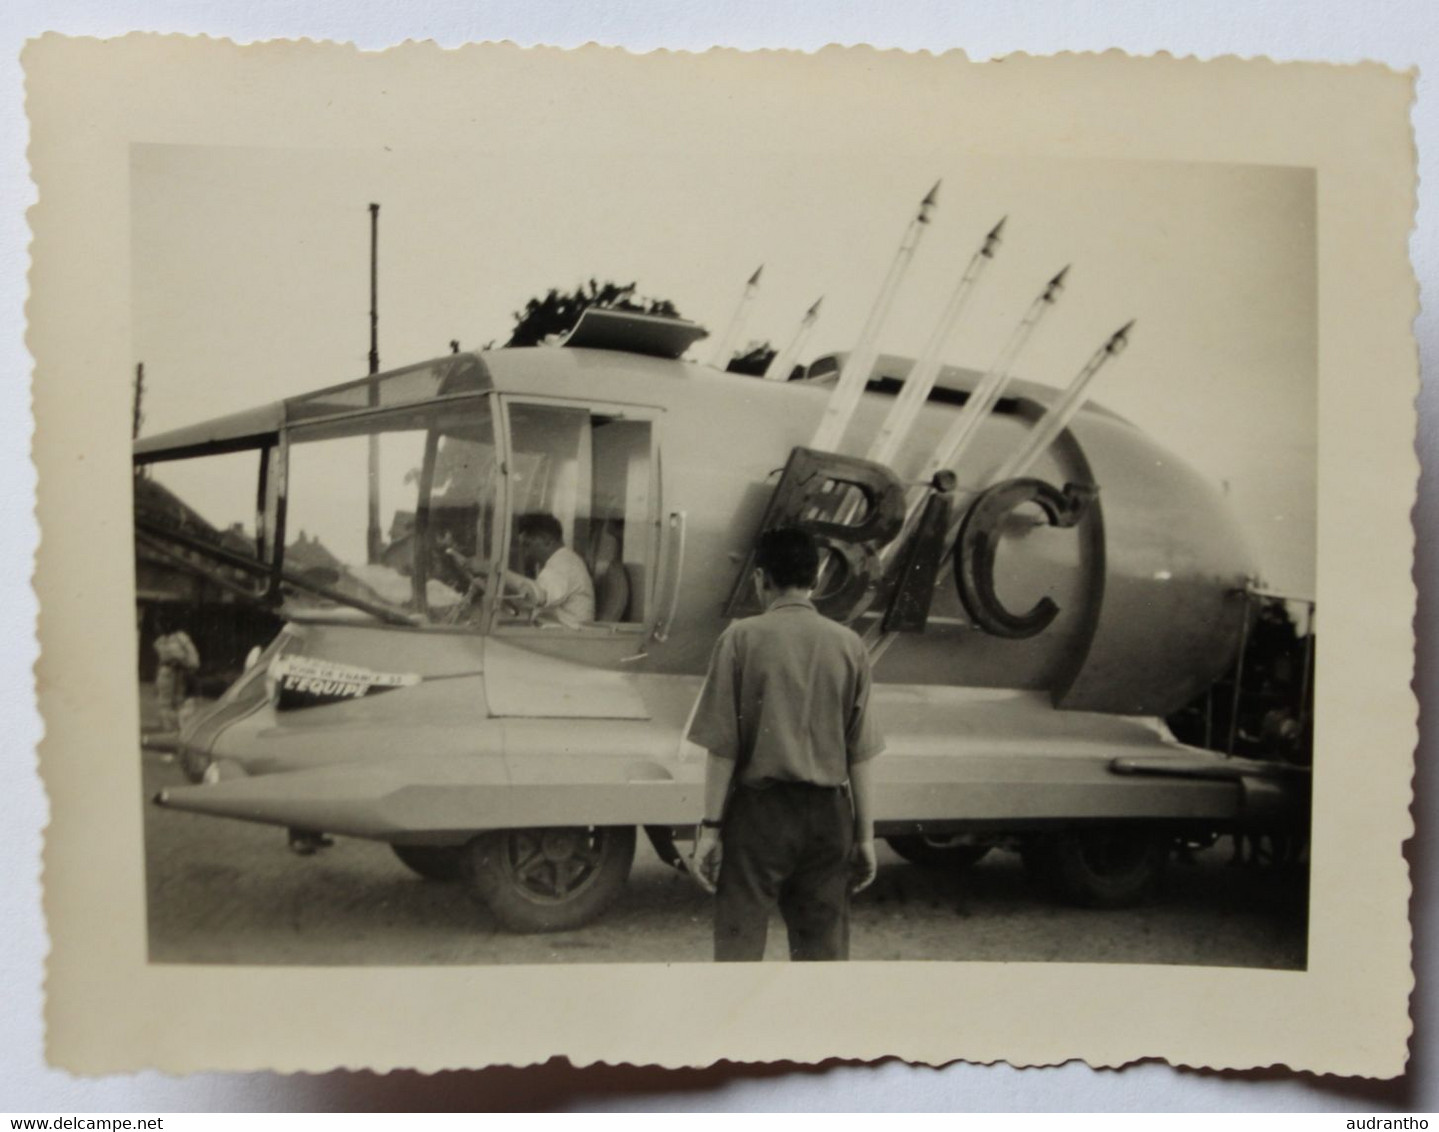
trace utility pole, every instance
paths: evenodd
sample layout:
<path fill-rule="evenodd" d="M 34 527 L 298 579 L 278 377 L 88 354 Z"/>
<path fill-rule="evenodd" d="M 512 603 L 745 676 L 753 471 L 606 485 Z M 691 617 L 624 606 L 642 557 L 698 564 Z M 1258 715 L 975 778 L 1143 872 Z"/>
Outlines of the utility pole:
<path fill-rule="evenodd" d="M 377 270 L 378 218 L 380 207 L 379 203 L 370 203 L 370 308 L 369 317 L 370 329 L 369 374 L 373 376 L 379 372 L 377 290 Z"/>
<path fill-rule="evenodd" d="M 138 438 L 143 421 L 142 407 L 144 388 L 144 362 L 139 362 L 136 366 L 136 374 L 133 387 L 132 430 L 132 440 Z"/>
<path fill-rule="evenodd" d="M 380 468 L 379 437 L 372 433 L 368 438 L 368 514 L 367 541 L 368 563 L 373 564 L 380 560 L 382 549 L 381 542 L 379 484 Z M 377 289 L 377 260 L 379 203 L 370 203 L 370 321 L 369 375 L 373 378 L 379 371 Z M 369 388 L 369 402 L 371 406 L 379 406 L 379 390 L 377 381 L 371 381 Z"/>

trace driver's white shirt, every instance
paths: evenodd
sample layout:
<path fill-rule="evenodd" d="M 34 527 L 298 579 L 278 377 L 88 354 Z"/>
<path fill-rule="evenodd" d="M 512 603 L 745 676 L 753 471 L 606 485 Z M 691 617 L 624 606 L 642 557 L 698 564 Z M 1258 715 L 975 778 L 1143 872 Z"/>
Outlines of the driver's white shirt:
<path fill-rule="evenodd" d="M 594 622 L 595 600 L 593 582 L 582 558 L 572 550 L 563 546 L 556 549 L 531 583 L 538 610 L 564 627 L 575 628 Z"/>

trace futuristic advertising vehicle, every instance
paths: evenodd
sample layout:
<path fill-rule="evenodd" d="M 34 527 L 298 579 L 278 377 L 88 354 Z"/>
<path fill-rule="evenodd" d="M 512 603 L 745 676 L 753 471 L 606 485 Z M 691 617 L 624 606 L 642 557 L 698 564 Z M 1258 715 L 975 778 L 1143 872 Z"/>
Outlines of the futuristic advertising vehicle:
<path fill-rule="evenodd" d="M 1231 670 L 1253 618 L 1256 565 L 1221 492 L 1127 421 L 1087 401 L 1022 381 L 874 354 L 827 355 L 771 381 L 681 359 L 703 330 L 684 321 L 591 308 L 564 344 L 455 354 L 137 441 L 137 543 L 278 612 L 284 627 L 220 698 L 186 725 L 179 748 L 194 785 L 166 788 L 154 800 L 163 807 L 284 827 L 301 849 L 338 835 L 384 841 L 420 875 L 461 879 L 513 931 L 572 929 L 599 915 L 624 886 L 641 829 L 671 864 L 701 811 L 705 754 L 683 738 L 715 640 L 731 618 L 757 612 L 749 585 L 751 550 L 763 528 L 797 523 L 815 532 L 826 552 L 815 605 L 862 634 L 875 660 L 874 706 L 888 746 L 877 766 L 877 831 L 909 860 L 967 863 L 996 847 L 1014 850 L 1062 898 L 1113 907 L 1145 897 L 1177 842 L 1228 832 L 1295 828 L 1307 815 L 1307 777 L 1292 767 L 1181 745 L 1162 721 Z M 522 530 L 544 515 L 593 581 L 593 617 L 556 618 L 525 596 L 536 565 Z M 221 466 L 242 478 L 255 517 L 236 531 L 206 527 L 183 502 Z M 1121 330 L 1096 354 L 1096 367 L 1124 346 Z"/>

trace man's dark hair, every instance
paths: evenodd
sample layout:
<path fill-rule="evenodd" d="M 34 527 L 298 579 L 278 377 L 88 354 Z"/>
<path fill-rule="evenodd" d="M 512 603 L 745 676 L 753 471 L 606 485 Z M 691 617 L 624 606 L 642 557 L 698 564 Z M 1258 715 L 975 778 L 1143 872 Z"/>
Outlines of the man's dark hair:
<path fill-rule="evenodd" d="M 795 528 L 779 528 L 766 531 L 761 535 L 755 558 L 755 565 L 764 572 L 772 586 L 778 589 L 801 588 L 813 588 L 817 580 L 820 559 L 818 546 L 813 536 L 806 531 Z"/>
<path fill-rule="evenodd" d="M 563 530 L 559 521 L 554 515 L 547 513 L 526 513 L 517 520 L 517 534 L 521 537 L 538 537 L 547 538 L 557 544 L 563 545 Z"/>

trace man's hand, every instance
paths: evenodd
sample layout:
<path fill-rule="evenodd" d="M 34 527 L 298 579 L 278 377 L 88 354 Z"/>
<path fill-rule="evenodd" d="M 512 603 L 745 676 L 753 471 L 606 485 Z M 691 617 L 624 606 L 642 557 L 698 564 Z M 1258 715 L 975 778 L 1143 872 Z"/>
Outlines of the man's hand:
<path fill-rule="evenodd" d="M 857 893 L 864 890 L 874 881 L 877 870 L 876 846 L 871 838 L 855 842 L 851 863 L 851 893 Z"/>
<path fill-rule="evenodd" d="M 722 860 L 722 848 L 719 829 L 701 826 L 695 840 L 690 872 L 707 892 L 712 893 L 716 891 Z"/>

